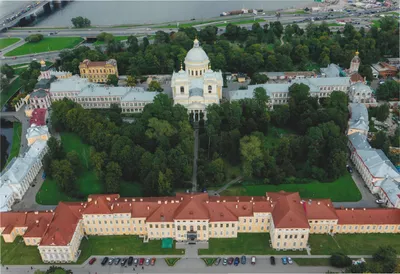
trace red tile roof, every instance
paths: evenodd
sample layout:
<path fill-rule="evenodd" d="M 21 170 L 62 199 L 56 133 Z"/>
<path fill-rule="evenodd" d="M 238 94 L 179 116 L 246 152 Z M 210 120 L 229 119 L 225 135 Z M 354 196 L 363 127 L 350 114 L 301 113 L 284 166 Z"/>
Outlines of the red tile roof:
<path fill-rule="evenodd" d="M 338 217 L 336 213 L 336 211 L 330 199 L 315 199 L 314 200 L 304 201 L 303 205 L 306 215 L 308 219 L 323 219 L 327 220 L 331 219 L 335 220 L 339 218 Z"/>
<path fill-rule="evenodd" d="M 351 82 L 364 82 L 364 79 L 359 73 L 355 73 L 351 75 L 350 78 Z"/>
<path fill-rule="evenodd" d="M 42 126 L 46 125 L 45 118 L 46 120 L 46 109 L 36 109 L 32 112 L 32 116 L 30 119 L 30 125 L 34 124 L 37 126 Z"/>
<path fill-rule="evenodd" d="M 95 61 L 85 60 L 79 64 L 83 65 L 81 64 L 83 64 L 87 66 L 88 67 L 103 66 L 105 66 L 107 61 Z"/>
<path fill-rule="evenodd" d="M 338 217 L 338 224 L 378 224 L 376 225 L 383 224 L 395 224 L 400 225 L 400 209 L 393 209 L 375 208 L 373 209 L 336 209 L 336 213 Z"/>
<path fill-rule="evenodd" d="M 11 233 L 14 228 L 19 227 L 24 227 L 28 229 L 25 232 L 24 237 L 42 237 L 48 225 L 51 221 L 53 216 L 53 212 L 5 212 L 0 214 L 1 223 L 0 227 L 6 227 L 1 234 L 7 234 Z"/>

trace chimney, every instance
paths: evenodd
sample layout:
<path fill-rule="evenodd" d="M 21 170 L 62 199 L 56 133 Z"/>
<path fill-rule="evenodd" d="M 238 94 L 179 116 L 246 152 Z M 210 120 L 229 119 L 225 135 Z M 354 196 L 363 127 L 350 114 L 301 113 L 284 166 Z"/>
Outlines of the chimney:
<path fill-rule="evenodd" d="M 130 208 L 132 205 L 130 202 L 129 204 Z"/>
<path fill-rule="evenodd" d="M 150 210 L 150 208 L 151 207 L 147 206 L 147 210 Z"/>
<path fill-rule="evenodd" d="M 164 203 L 165 204 L 167 204 L 168 203 L 167 199 Z"/>
<path fill-rule="evenodd" d="M 171 203 L 174 204 L 174 200 L 172 200 Z"/>
<path fill-rule="evenodd" d="M 269 198 L 271 197 L 267 196 L 267 200 L 271 199 Z"/>
<path fill-rule="evenodd" d="M 40 212 L 37 211 L 35 211 L 34 214 L 36 215 Z"/>
<path fill-rule="evenodd" d="M 158 204 L 161 204 L 161 202 L 162 201 L 158 200 Z"/>
<path fill-rule="evenodd" d="M 217 204 L 218 203 L 221 201 L 217 200 Z"/>
<path fill-rule="evenodd" d="M 227 200 L 223 200 L 224 204 L 226 201 Z"/>
<path fill-rule="evenodd" d="M 39 222 L 39 220 L 34 221 L 36 222 L 37 225 Z"/>
<path fill-rule="evenodd" d="M 113 210 L 114 204 L 111 205 L 111 210 Z"/>
<path fill-rule="evenodd" d="M 141 198 L 140 201 L 141 202 L 144 200 Z"/>
<path fill-rule="evenodd" d="M 238 206 L 238 205 L 236 205 L 235 207 L 237 210 Z"/>
<path fill-rule="evenodd" d="M 348 209 L 349 208 L 345 208 L 346 212 Z"/>
<path fill-rule="evenodd" d="M 95 202 L 96 206 L 97 204 L 97 199 Z"/>
<path fill-rule="evenodd" d="M 272 205 L 271 203 L 271 207 L 274 207 L 273 203 Z"/>
<path fill-rule="evenodd" d="M 354 208 L 350 209 L 353 211 L 354 211 Z"/>
<path fill-rule="evenodd" d="M 364 212 L 366 209 L 367 208 L 363 208 Z"/>
<path fill-rule="evenodd" d="M 127 202 L 127 199 L 123 200 L 126 202 Z"/>
<path fill-rule="evenodd" d="M 110 197 L 106 197 L 106 200 L 109 201 L 111 200 Z"/>
<path fill-rule="evenodd" d="M 320 202 L 318 200 L 317 205 L 320 205 Z"/>
<path fill-rule="evenodd" d="M 207 199 L 206 201 L 207 205 L 209 202 Z"/>
<path fill-rule="evenodd" d="M 117 206 L 119 206 L 119 203 L 117 203 Z"/>
<path fill-rule="evenodd" d="M 135 200 L 137 199 L 132 199 L 133 202 L 137 201 Z"/>

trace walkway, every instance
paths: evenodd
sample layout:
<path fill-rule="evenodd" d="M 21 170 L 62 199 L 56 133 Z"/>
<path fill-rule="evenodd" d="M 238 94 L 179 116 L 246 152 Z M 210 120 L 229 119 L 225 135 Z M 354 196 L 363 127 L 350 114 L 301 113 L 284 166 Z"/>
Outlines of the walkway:
<path fill-rule="evenodd" d="M 194 155 L 193 166 L 192 185 L 192 192 L 197 192 L 197 163 L 198 157 L 199 139 L 199 134 L 198 123 L 194 123 Z"/>
<path fill-rule="evenodd" d="M 209 196 L 219 196 L 221 192 L 222 192 L 227 189 L 232 185 L 241 181 L 244 178 L 241 176 L 238 177 L 230 181 L 219 189 L 214 191 L 212 190 L 208 190 Z"/>

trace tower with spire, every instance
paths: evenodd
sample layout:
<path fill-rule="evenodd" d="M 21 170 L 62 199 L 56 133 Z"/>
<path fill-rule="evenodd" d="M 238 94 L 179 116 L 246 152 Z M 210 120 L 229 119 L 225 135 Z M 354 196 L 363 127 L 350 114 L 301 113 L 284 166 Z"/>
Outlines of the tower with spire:
<path fill-rule="evenodd" d="M 51 77 L 50 71 L 46 65 L 46 63 L 43 59 L 40 61 L 41 69 L 41 79 L 50 79 Z"/>
<path fill-rule="evenodd" d="M 361 58 L 360 60 L 358 49 L 355 53 L 355 55 L 351 61 L 350 66 L 349 73 L 351 74 L 356 73 L 358 72 L 361 61 Z"/>

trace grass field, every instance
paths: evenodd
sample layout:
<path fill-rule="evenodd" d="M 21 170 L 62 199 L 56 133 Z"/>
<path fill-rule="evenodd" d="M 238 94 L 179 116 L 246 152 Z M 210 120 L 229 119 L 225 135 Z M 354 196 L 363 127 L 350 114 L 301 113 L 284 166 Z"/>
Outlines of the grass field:
<path fill-rule="evenodd" d="M 311 255 L 330 255 L 335 252 L 341 252 L 347 255 L 372 255 L 378 248 L 380 246 L 390 245 L 400 253 L 400 234 L 337 234 L 334 236 L 335 240 L 329 235 L 322 235 L 310 234 L 309 240 L 309 244 L 311 248 Z"/>
<path fill-rule="evenodd" d="M 75 133 L 61 133 L 61 138 L 64 149 L 67 153 L 74 150 L 78 152 L 83 169 L 76 182 L 76 186 L 80 194 L 87 196 L 90 194 L 95 194 L 104 193 L 103 184 L 99 181 L 94 172 L 90 168 L 90 149 L 89 145 L 82 143 L 81 139 Z M 36 202 L 45 205 L 53 205 L 58 204 L 59 201 L 76 201 L 77 199 L 69 196 L 61 191 L 55 181 L 47 177 L 46 179 L 38 192 L 36 196 Z M 127 196 L 131 197 L 136 196 L 142 196 L 142 191 L 141 186 L 137 183 L 122 181 L 120 190 L 121 196 Z"/>
<path fill-rule="evenodd" d="M 18 42 L 21 39 L 19 38 L 0 38 L 0 50 L 1 50 L 13 44 Z"/>
<path fill-rule="evenodd" d="M 372 26 L 374 26 L 378 28 L 380 28 L 380 20 L 372 20 Z"/>
<path fill-rule="evenodd" d="M 74 47 L 80 43 L 83 39 L 80 37 L 44 37 L 43 40 L 36 43 L 26 43 L 19 47 L 11 51 L 6 53 L 5 56 L 17 56 L 52 51 L 57 51 L 65 49 L 69 49 Z"/>
<path fill-rule="evenodd" d="M 147 243 L 143 243 L 143 240 L 136 236 L 89 236 L 87 241 L 84 237 L 81 243 L 80 249 L 82 252 L 79 258 L 77 263 L 82 263 L 88 258 L 92 255 L 133 255 L 131 256 L 140 255 L 184 255 L 184 250 L 172 248 L 173 249 L 165 249 L 161 248 L 161 240 L 152 240 Z"/>
<path fill-rule="evenodd" d="M 13 136 L 11 149 L 6 163 L 5 166 L 15 157 L 17 157 L 19 154 L 21 142 L 22 126 L 23 125 L 19 122 L 14 122 L 13 125 Z"/>
<path fill-rule="evenodd" d="M 26 246 L 23 241 L 22 237 L 17 237 L 13 243 L 5 243 L 2 236 L 1 239 L 1 265 L 30 265 L 43 264 L 37 246 Z"/>
<path fill-rule="evenodd" d="M 5 103 L 18 91 L 21 86 L 21 83 L 19 77 L 17 77 L 11 84 L 7 89 L 3 90 L 0 94 L 0 101 L 1 109 Z"/>
<path fill-rule="evenodd" d="M 236 238 L 209 238 L 209 249 L 199 249 L 199 255 L 234 255 L 239 254 L 258 255 L 277 254 L 275 255 L 283 254 L 297 254 L 301 255 L 303 254 L 307 254 L 306 251 L 277 251 L 271 248 L 269 245 L 270 236 L 269 233 L 238 233 Z"/>
<path fill-rule="evenodd" d="M 327 23 L 328 28 L 329 27 L 333 27 L 338 26 L 338 27 L 343 26 L 344 28 L 344 25 L 337 23 Z"/>
<path fill-rule="evenodd" d="M 130 36 L 116 36 L 113 38 L 117 41 L 119 41 L 128 40 L 126 39 Z M 101 45 L 105 44 L 105 41 L 96 41 L 96 42 L 92 44 L 94 45 Z"/>
<path fill-rule="evenodd" d="M 332 182 L 328 183 L 323 183 L 316 181 L 310 181 L 310 183 L 304 184 L 288 184 L 272 185 L 268 184 L 258 185 L 246 185 L 247 181 L 242 182 L 242 184 L 233 186 L 222 192 L 221 195 L 234 196 L 264 196 L 266 192 L 277 192 L 283 190 L 287 192 L 299 192 L 302 198 L 329 198 L 335 202 L 353 202 L 361 200 L 361 195 L 356 185 L 349 174 L 347 174 Z"/>

